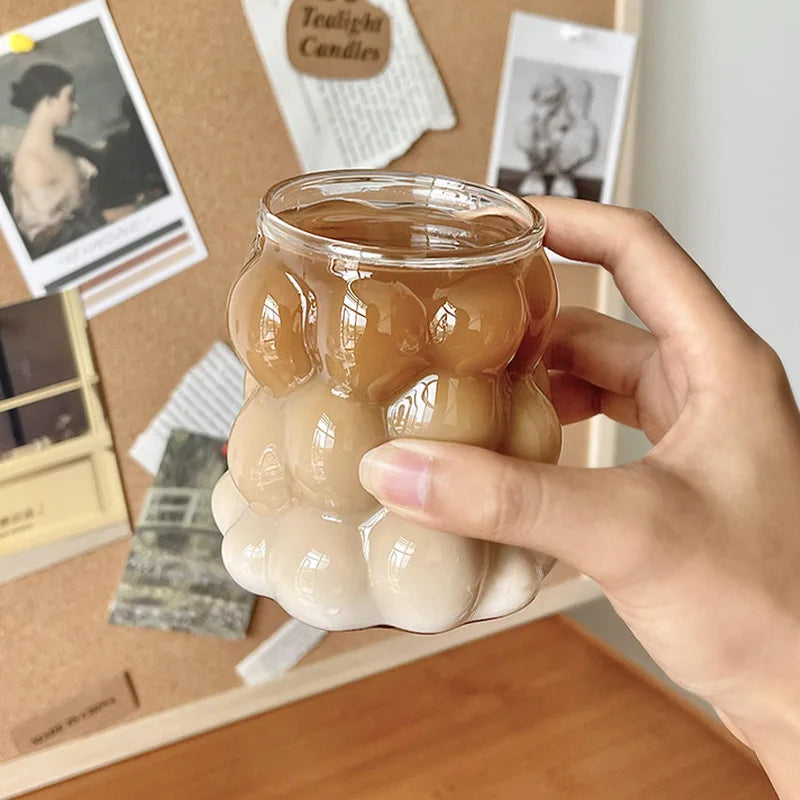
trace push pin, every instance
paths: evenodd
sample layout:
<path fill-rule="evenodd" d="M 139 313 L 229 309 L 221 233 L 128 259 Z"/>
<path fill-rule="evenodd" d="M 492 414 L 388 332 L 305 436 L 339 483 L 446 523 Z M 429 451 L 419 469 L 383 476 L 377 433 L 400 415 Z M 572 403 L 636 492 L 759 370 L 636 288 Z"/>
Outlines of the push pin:
<path fill-rule="evenodd" d="M 35 47 L 35 43 L 33 39 L 25 34 L 18 32 L 13 32 L 8 36 L 10 50 L 14 53 L 27 53 L 32 51 Z"/>

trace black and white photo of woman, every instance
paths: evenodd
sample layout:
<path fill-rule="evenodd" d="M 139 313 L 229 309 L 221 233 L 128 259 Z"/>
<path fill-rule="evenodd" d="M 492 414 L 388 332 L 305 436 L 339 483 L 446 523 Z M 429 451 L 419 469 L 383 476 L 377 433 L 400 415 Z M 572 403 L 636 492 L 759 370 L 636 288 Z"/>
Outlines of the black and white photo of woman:
<path fill-rule="evenodd" d="M 171 163 L 169 155 L 105 0 L 84 0 L 31 23 L 0 42 L 0 239 L 0 250 L 6 246 L 33 297 L 78 287 L 88 319 L 206 258 L 207 251 Z"/>
<path fill-rule="evenodd" d="M 116 124 L 104 141 L 87 144 L 70 133 L 70 125 L 77 114 L 81 114 L 79 88 L 71 71 L 55 63 L 37 63 L 28 67 L 10 87 L 9 105 L 28 115 L 21 139 L 5 176 L 4 197 L 31 258 L 35 259 L 123 217 L 166 194 L 167 189 L 156 160 L 129 96 L 125 94 L 119 100 Z M 102 110 L 105 117 L 111 116 L 107 105 Z"/>
<path fill-rule="evenodd" d="M 11 105 L 28 113 L 28 123 L 12 163 L 9 192 L 12 214 L 33 258 L 40 256 L 104 225 L 106 220 L 94 201 L 90 189 L 91 180 L 97 173 L 97 166 L 89 157 L 89 147 L 83 154 L 71 152 L 58 137 L 59 132 L 68 127 L 78 110 L 74 79 L 70 72 L 57 64 L 32 64 L 12 86 Z"/>

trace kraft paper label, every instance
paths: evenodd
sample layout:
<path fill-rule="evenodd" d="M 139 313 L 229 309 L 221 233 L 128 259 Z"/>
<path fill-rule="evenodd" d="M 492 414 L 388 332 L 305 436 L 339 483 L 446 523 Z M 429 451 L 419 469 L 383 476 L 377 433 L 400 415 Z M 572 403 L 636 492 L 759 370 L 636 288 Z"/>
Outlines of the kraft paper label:
<path fill-rule="evenodd" d="M 97 731 L 118 722 L 137 708 L 138 703 L 127 673 L 123 673 L 111 680 L 88 690 L 64 703 L 22 723 L 11 730 L 11 735 L 20 753 L 26 753 Z"/>
<path fill-rule="evenodd" d="M 294 0 L 288 13 L 286 37 L 288 57 L 292 65 L 300 72 L 327 79 L 364 79 L 377 75 L 388 63 L 390 48 L 390 19 L 387 13 L 366 0 Z"/>

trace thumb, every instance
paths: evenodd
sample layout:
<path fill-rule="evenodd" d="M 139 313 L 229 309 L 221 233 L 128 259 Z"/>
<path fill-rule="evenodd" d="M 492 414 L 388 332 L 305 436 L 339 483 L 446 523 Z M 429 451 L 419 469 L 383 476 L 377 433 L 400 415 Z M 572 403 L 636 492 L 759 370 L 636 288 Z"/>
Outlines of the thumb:
<path fill-rule="evenodd" d="M 636 474 L 648 469 L 643 463 L 605 469 L 570 468 L 524 461 L 466 445 L 415 440 L 396 440 L 367 452 L 360 463 L 360 479 L 366 490 L 395 513 L 424 525 L 447 532 L 531 548 L 563 560 L 601 583 L 622 579 L 641 563 L 650 547 L 660 493 L 650 476 Z"/>

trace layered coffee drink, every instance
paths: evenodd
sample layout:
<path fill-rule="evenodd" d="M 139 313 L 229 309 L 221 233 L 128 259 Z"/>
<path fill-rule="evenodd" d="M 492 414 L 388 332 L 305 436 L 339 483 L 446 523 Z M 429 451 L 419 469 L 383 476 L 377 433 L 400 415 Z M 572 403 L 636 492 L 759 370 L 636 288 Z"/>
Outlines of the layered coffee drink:
<path fill-rule="evenodd" d="M 432 176 L 342 172 L 302 176 L 274 187 L 262 201 L 255 245 L 228 298 L 229 330 L 235 350 L 247 368 L 246 403 L 232 430 L 228 449 L 229 471 L 214 492 L 214 513 L 223 535 L 223 558 L 234 579 L 253 592 L 272 597 L 293 617 L 331 631 L 384 624 L 425 633 L 514 612 L 532 600 L 551 561 L 521 548 L 476 541 L 424 528 L 383 509 L 358 481 L 359 460 L 369 449 L 394 438 L 419 438 L 457 442 L 487 448 L 519 458 L 556 463 L 561 449 L 561 428 L 549 399 L 547 372 L 541 361 L 557 310 L 557 287 L 542 244 L 542 216 L 521 200 L 494 189 Z"/>

